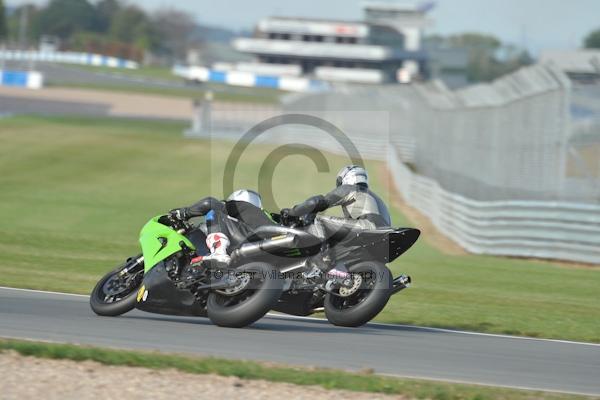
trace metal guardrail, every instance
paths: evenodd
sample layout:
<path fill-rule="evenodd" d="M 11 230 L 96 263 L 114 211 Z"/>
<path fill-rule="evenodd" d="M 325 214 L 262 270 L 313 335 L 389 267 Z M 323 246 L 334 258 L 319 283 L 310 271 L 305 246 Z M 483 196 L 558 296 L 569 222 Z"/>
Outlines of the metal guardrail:
<path fill-rule="evenodd" d="M 280 76 L 257 74 L 253 72 L 241 71 L 224 71 L 212 69 L 200 66 L 187 66 L 177 65 L 172 68 L 172 73 L 187 80 L 202 82 L 212 82 L 244 87 L 256 87 L 276 89 L 287 91 L 299 92 L 322 91 L 328 89 L 328 84 L 323 81 L 303 77 L 289 76 Z"/>
<path fill-rule="evenodd" d="M 38 89 L 42 87 L 44 79 L 42 73 L 35 71 L 14 71 L 4 70 L 0 69 L 0 86 L 24 87 L 30 89 Z"/>
<path fill-rule="evenodd" d="M 600 206 L 587 204 L 539 201 L 476 201 L 445 190 L 435 180 L 415 174 L 400 160 L 395 149 L 390 148 L 389 167 L 393 172 L 394 183 L 407 203 L 429 217 L 436 227 L 468 251 L 473 253 L 563 260 L 596 264 L 600 264 Z"/>

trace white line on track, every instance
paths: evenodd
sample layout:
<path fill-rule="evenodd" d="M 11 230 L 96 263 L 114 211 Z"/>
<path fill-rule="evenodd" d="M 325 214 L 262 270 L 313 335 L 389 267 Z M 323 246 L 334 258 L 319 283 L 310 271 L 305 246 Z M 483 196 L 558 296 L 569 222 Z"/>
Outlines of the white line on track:
<path fill-rule="evenodd" d="M 379 326 L 384 327 L 396 327 L 420 330 L 424 330 L 432 332 L 438 332 L 469 335 L 501 338 L 519 340 L 524 340 L 548 342 L 589 346 L 600 347 L 600 343 L 594 343 L 555 339 L 549 339 L 528 337 L 509 335 L 477 332 L 457 330 L 442 328 L 420 326 L 371 322 L 366 326 L 375 327 Z M 39 290 L 7 287 L 0 286 L 0 289 L 19 291 L 56 295 L 71 296 L 89 298 L 88 295 Z M 321 318 L 296 316 L 274 313 L 267 313 L 268 316 L 281 319 L 305 321 L 318 321 L 322 322 L 327 320 Z"/>
<path fill-rule="evenodd" d="M 550 389 L 543 389 L 536 387 L 520 386 L 516 386 L 497 384 L 489 384 L 465 380 L 461 380 L 440 378 L 434 378 L 416 375 L 400 375 L 381 373 L 377 373 L 377 375 L 395 378 L 400 378 L 433 381 L 439 381 L 448 383 L 459 384 L 473 385 L 477 386 L 490 387 L 503 388 L 533 391 L 554 393 L 561 394 L 568 394 L 586 396 L 595 396 L 598 395 L 584 392 L 570 391 L 565 391 Z"/>
<path fill-rule="evenodd" d="M 582 345 L 600 347 L 600 343 L 581 342 L 575 341 L 555 339 L 551 339 L 528 337 L 501 334 L 485 333 L 480 332 L 456 330 L 452 329 L 431 327 L 410 325 L 371 322 L 366 326 L 396 327 L 420 330 L 433 332 L 437 332 L 481 336 L 492 337 L 509 339 L 524 340 L 541 341 L 568 344 Z M 286 319 L 310 320 L 325 321 L 325 319 L 310 317 L 305 317 L 281 314 L 268 313 L 269 317 L 274 317 Z"/>
<path fill-rule="evenodd" d="M 89 296 L 88 295 L 78 294 L 68 293 L 49 291 L 37 290 L 20 288 L 6 287 L 0 286 L 0 289 L 5 290 L 9 290 L 20 291 L 38 293 L 57 295 L 59 295 L 81 297 L 89 298 Z"/>

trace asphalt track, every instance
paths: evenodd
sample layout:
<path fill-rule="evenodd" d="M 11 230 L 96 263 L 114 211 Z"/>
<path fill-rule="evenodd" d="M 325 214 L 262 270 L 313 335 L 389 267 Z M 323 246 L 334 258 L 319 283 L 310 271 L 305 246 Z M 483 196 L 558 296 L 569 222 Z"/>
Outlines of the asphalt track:
<path fill-rule="evenodd" d="M 66 101 L 47 100 L 31 98 L 24 98 L 2 95 L 0 93 L 0 114 L 4 115 L 25 114 L 58 115 L 76 115 L 99 116 L 108 116 L 110 111 L 110 106 L 103 104 L 84 104 Z"/>
<path fill-rule="evenodd" d="M 176 89 L 180 91 L 187 91 L 191 94 L 202 94 L 198 92 L 204 89 L 209 89 L 213 92 L 218 93 L 240 94 L 241 95 L 248 94 L 248 88 L 228 85 L 204 83 L 190 83 L 186 82 L 181 78 L 163 79 L 134 76 L 122 73 L 118 68 L 106 71 L 95 71 L 71 65 L 63 64 L 39 62 L 32 67 L 29 63 L 17 62 L 5 62 L 6 69 L 25 70 L 33 69 L 42 72 L 46 83 L 54 86 L 71 85 L 81 85 L 122 86 L 161 89 Z"/>
<path fill-rule="evenodd" d="M 112 347 L 210 355 L 226 358 L 261 360 L 291 364 L 357 370 L 372 368 L 376 373 L 402 376 L 593 395 L 600 395 L 600 345 L 471 333 L 439 329 L 372 324 L 356 329 L 334 327 L 324 320 L 267 316 L 249 328 L 241 329 L 227 329 L 213 326 L 208 319 L 164 316 L 134 311 L 118 318 L 96 317 L 89 308 L 87 296 L 0 288 L 0 337 L 21 338 Z"/>

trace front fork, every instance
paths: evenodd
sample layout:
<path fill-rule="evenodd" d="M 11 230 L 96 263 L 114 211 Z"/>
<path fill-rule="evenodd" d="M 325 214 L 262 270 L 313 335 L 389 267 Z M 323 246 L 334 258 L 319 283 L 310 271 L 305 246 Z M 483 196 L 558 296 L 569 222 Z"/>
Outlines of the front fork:
<path fill-rule="evenodd" d="M 143 255 L 137 255 L 139 256 L 132 257 L 127 260 L 127 265 L 124 269 L 120 271 L 119 275 L 124 276 L 140 266 L 143 268 L 144 264 L 144 259 Z"/>

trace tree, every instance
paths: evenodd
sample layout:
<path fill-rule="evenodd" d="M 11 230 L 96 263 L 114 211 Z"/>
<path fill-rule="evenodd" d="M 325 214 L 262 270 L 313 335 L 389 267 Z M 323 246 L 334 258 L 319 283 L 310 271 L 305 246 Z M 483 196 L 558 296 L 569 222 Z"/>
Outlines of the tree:
<path fill-rule="evenodd" d="M 158 42 L 156 31 L 152 29 L 152 24 L 145 12 L 136 6 L 128 6 L 118 10 L 118 12 L 113 17 L 109 32 L 111 37 L 115 40 L 136 46 L 142 49 L 150 50 L 156 47 Z"/>
<path fill-rule="evenodd" d="M 171 9 L 164 9 L 156 12 L 152 18 L 152 23 L 157 34 L 160 39 L 157 50 L 159 54 L 172 58 L 184 58 L 188 49 L 194 32 L 196 28 L 196 22 L 187 14 L 183 12 Z"/>
<path fill-rule="evenodd" d="M 584 43 L 585 48 L 592 49 L 600 49 L 600 28 L 592 32 L 585 38 Z"/>
<path fill-rule="evenodd" d="M 488 81 L 496 77 L 497 73 L 497 64 L 494 56 L 501 46 L 501 42 L 495 37 L 488 35 L 476 33 L 464 33 L 447 37 L 446 40 L 449 46 L 466 49 L 468 53 L 469 61 L 467 68 L 467 77 L 470 82 Z"/>
<path fill-rule="evenodd" d="M 493 36 L 479 33 L 462 33 L 464 34 L 453 35 L 448 38 L 449 44 L 459 47 L 465 47 L 469 49 L 476 50 L 492 54 L 501 47 L 502 44 L 500 40 Z"/>
<path fill-rule="evenodd" d="M 95 19 L 95 11 L 92 5 L 86 0 L 51 0 L 47 7 L 43 10 L 40 16 L 40 29 L 42 34 L 48 34 L 57 36 L 63 39 L 67 39 L 77 32 L 89 30 L 93 28 Z"/>
<path fill-rule="evenodd" d="M 172 9 L 161 10 L 150 16 L 142 9 L 123 0 L 50 0 L 44 7 L 27 4 L 17 7 L 9 14 L 6 23 L 3 16 L 4 0 L 0 0 L 0 41 L 6 39 L 24 48 L 38 41 L 42 35 L 51 35 L 60 38 L 62 48 L 141 59 L 146 51 L 150 51 L 166 59 L 183 58 L 188 48 L 198 33 L 196 22 L 188 14 Z"/>
<path fill-rule="evenodd" d="M 438 47 L 446 46 L 466 49 L 469 57 L 466 74 L 469 81 L 473 82 L 490 81 L 531 63 L 531 58 L 526 51 L 520 50 L 513 46 L 503 44 L 500 40 L 493 36 L 479 33 L 464 33 L 445 37 L 438 35 L 427 38 L 429 42 Z"/>
<path fill-rule="evenodd" d="M 108 32 L 110 28 L 111 22 L 115 16 L 121 8 L 121 3 L 117 0 L 100 0 L 95 6 L 96 18 L 95 31 L 102 33 Z"/>
<path fill-rule="evenodd" d="M 40 15 L 40 10 L 35 4 L 26 4 L 14 8 L 7 18 L 7 40 L 13 44 L 17 44 L 22 48 L 26 48 L 31 43 L 36 42 L 40 35 L 39 19 Z"/>
<path fill-rule="evenodd" d="M 6 17 L 4 1 L 0 0 L 0 41 L 4 41 L 7 37 L 8 33 L 8 28 L 7 19 Z"/>

